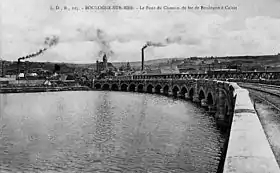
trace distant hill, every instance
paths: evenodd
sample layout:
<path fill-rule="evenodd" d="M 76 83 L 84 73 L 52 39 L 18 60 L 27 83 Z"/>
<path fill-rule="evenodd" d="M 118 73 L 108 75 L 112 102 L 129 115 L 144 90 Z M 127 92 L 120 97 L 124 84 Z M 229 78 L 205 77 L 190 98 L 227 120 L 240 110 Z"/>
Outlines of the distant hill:
<path fill-rule="evenodd" d="M 217 57 L 210 57 L 206 58 L 198 57 L 192 57 L 191 59 L 192 61 L 205 60 L 217 59 L 221 62 L 228 62 L 246 64 L 251 64 L 252 66 L 258 64 L 274 67 L 280 67 L 280 56 L 279 54 L 277 55 L 272 55 L 250 56 L 239 56 Z M 30 68 L 42 68 L 46 70 L 53 71 L 54 69 L 54 65 L 57 64 L 61 66 L 61 71 L 67 73 L 72 72 L 75 70 L 94 69 L 96 68 L 96 63 L 81 64 L 67 63 L 40 62 L 30 62 L 32 61 L 28 62 Z M 145 61 L 145 66 L 148 66 L 149 68 L 164 67 L 171 66 L 176 66 L 183 63 L 186 58 L 171 58 L 167 59 L 161 59 L 149 60 Z M 5 66 L 7 70 L 15 71 L 16 73 L 17 67 L 17 62 L 6 61 Z M 138 62 L 129 62 L 131 67 L 137 69 L 141 69 L 141 61 L 136 61 Z M 113 65 L 118 68 L 122 66 L 122 65 L 126 65 L 127 62 L 112 62 Z M 21 62 L 20 67 L 23 68 L 26 64 Z"/>
<path fill-rule="evenodd" d="M 185 58 L 171 58 L 167 59 L 162 59 L 148 60 L 144 62 L 144 65 L 147 66 L 155 67 L 162 66 L 166 66 L 172 63 L 173 65 L 177 65 L 183 62 Z M 138 61 L 134 62 L 129 62 L 131 66 L 132 67 L 136 68 L 140 68 L 142 64 L 141 61 Z M 117 67 L 119 67 L 126 64 L 128 62 L 113 62 L 112 64 Z"/>

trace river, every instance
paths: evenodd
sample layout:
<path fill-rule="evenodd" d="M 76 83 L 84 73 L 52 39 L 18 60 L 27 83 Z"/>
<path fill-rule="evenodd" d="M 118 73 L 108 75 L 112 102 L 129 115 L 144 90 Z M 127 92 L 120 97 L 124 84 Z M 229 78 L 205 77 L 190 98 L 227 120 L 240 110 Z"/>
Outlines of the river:
<path fill-rule="evenodd" d="M 207 114 L 203 109 L 190 102 L 179 100 L 157 95 L 125 92 L 90 91 L 65 92 L 4 94 L 0 94 L 0 171 L 5 172 L 63 172 L 67 173 L 76 172 L 115 172 L 134 173 L 138 172 L 169 173 L 191 172 L 196 173 L 216 173 L 221 155 L 221 149 L 225 141 L 225 137 L 216 127 L 215 119 Z"/>

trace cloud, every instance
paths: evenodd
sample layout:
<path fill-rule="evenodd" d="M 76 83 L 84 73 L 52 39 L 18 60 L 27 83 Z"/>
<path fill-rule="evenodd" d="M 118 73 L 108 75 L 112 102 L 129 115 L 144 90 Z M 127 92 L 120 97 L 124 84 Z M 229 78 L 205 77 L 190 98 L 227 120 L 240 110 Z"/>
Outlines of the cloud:
<path fill-rule="evenodd" d="M 274 54 L 280 52 L 280 36 L 278 31 L 280 27 L 280 18 L 277 17 L 272 4 L 276 5 L 278 2 L 271 0 L 269 4 L 271 11 L 263 5 L 269 3 L 262 0 L 254 1 L 263 12 L 256 14 L 254 9 L 250 7 L 250 3 L 238 1 L 231 5 L 238 5 L 239 10 L 235 11 L 193 11 L 189 10 L 185 11 L 139 11 L 135 10 L 129 11 L 120 11 L 116 12 L 110 11 L 105 12 L 99 11 L 77 12 L 73 11 L 63 12 L 54 12 L 49 9 L 50 5 L 73 5 L 81 7 L 87 5 L 108 4 L 143 6 L 148 4 L 161 5 L 171 4 L 163 0 L 156 0 L 150 1 L 144 0 L 126 1 L 128 0 L 108 1 L 97 0 L 94 4 L 88 0 L 75 1 L 70 0 L 66 1 L 61 0 L 57 1 L 52 0 L 39 2 L 35 0 L 27 0 L 23 2 L 16 0 L 12 1 L 4 0 L 2 23 L 2 54 L 5 59 L 15 60 L 20 56 L 36 52 L 44 46 L 44 41 L 46 37 L 56 36 L 59 37 L 59 42 L 56 46 L 49 49 L 42 55 L 35 58 L 34 61 L 50 61 L 91 62 L 101 58 L 103 53 L 108 53 L 110 61 L 131 61 L 140 60 L 141 47 L 148 41 L 159 43 L 167 44 L 167 46 L 161 48 L 157 47 L 150 47 L 145 50 L 148 59 L 177 57 L 202 56 L 218 56 L 252 54 Z M 174 0 L 173 5 L 195 5 L 204 4 L 209 5 L 211 1 L 201 0 L 197 1 L 191 0 Z M 212 5 L 226 4 L 230 4 L 231 0 L 219 1 Z"/>

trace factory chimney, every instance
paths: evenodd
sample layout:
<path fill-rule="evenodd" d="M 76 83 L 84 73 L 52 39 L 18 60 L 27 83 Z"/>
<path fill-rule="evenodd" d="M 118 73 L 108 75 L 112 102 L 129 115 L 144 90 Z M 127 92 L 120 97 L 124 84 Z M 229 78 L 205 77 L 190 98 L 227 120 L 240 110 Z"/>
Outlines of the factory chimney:
<path fill-rule="evenodd" d="M 108 69 L 108 64 L 107 59 L 108 61 L 106 54 L 104 54 L 103 58 L 104 70 L 107 71 Z"/>
<path fill-rule="evenodd" d="M 99 61 L 97 59 L 96 64 L 96 70 L 98 74 L 99 72 Z"/>
<path fill-rule="evenodd" d="M 142 71 L 144 71 L 144 50 L 149 46 L 147 44 L 143 46 L 141 50 L 142 56 Z"/>

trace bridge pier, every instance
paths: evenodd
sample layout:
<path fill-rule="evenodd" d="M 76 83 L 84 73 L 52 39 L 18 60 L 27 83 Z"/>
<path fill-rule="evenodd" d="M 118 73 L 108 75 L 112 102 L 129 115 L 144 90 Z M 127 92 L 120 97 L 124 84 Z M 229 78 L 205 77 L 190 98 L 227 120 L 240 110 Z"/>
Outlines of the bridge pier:
<path fill-rule="evenodd" d="M 162 89 L 160 89 L 160 94 L 164 94 L 164 90 Z"/>
<path fill-rule="evenodd" d="M 180 98 L 185 99 L 186 97 L 187 96 L 183 93 L 180 93 Z"/>
<path fill-rule="evenodd" d="M 173 94 L 172 90 L 168 90 L 168 96 L 172 96 Z"/>
<path fill-rule="evenodd" d="M 208 107 L 207 100 L 208 99 L 202 99 L 201 102 L 201 106 L 204 107 Z"/>
<path fill-rule="evenodd" d="M 226 99 L 224 94 L 220 89 L 218 92 L 218 97 L 219 97 L 217 105 L 217 111 L 215 115 L 215 118 L 219 120 L 220 121 L 224 121 L 225 119 L 225 101 Z"/>
<path fill-rule="evenodd" d="M 208 108 L 208 113 L 213 114 L 217 113 L 216 112 L 216 107 L 213 105 L 209 105 Z"/>
<path fill-rule="evenodd" d="M 180 91 L 177 91 L 176 95 L 179 99 L 181 96 L 181 95 Z"/>
<path fill-rule="evenodd" d="M 190 100 L 190 97 L 188 93 L 185 93 L 184 98 L 188 100 Z"/>
<path fill-rule="evenodd" d="M 234 111 L 232 107 L 229 107 L 229 109 L 227 113 L 228 119 L 228 123 L 231 124 L 232 122 L 232 117 L 234 113 Z"/>
<path fill-rule="evenodd" d="M 200 103 L 199 97 L 200 96 L 196 95 L 194 96 L 193 97 L 193 102 L 198 103 Z"/>
<path fill-rule="evenodd" d="M 152 88 L 152 93 L 155 93 L 155 88 Z"/>
<path fill-rule="evenodd" d="M 224 122 L 225 120 L 225 115 L 223 115 L 223 113 L 219 111 L 218 110 L 215 114 L 215 118 L 219 121 Z"/>

